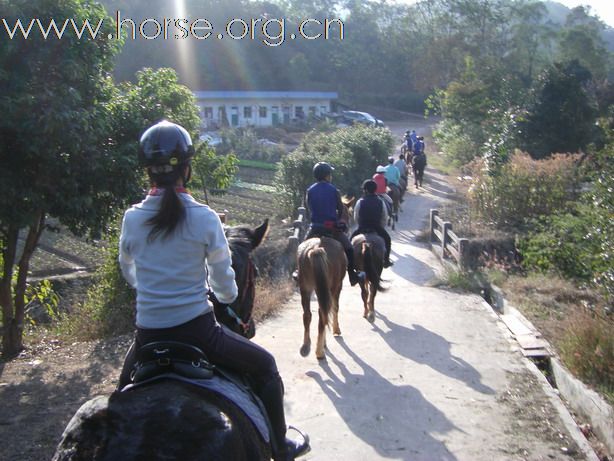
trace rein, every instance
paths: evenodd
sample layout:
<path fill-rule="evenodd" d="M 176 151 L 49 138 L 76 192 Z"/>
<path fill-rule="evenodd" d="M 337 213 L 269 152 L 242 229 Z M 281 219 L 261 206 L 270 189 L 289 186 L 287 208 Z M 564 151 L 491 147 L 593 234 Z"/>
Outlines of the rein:
<path fill-rule="evenodd" d="M 247 260 L 247 271 L 245 285 L 239 298 L 232 304 L 237 304 L 242 305 L 248 296 L 255 291 L 255 281 L 256 273 L 255 266 L 250 257 L 248 255 Z M 241 328 L 244 333 L 247 333 L 252 317 L 252 312 L 250 312 L 246 320 L 244 321 L 229 304 L 226 309 L 226 310 L 230 317 L 232 317 Z"/>
<path fill-rule="evenodd" d="M 248 254 L 246 258 L 245 280 L 244 285 L 236 300 L 231 304 L 225 305 L 224 311 L 239 327 L 246 337 L 250 327 L 250 323 L 252 323 L 252 310 L 248 309 L 248 314 L 246 319 L 244 319 L 239 315 L 235 309 L 242 307 L 249 301 L 249 296 L 255 297 L 255 279 L 257 275 L 257 269 L 250 256 Z M 222 303 L 216 298 L 214 293 L 209 289 L 209 298 L 213 304 L 219 307 Z"/>

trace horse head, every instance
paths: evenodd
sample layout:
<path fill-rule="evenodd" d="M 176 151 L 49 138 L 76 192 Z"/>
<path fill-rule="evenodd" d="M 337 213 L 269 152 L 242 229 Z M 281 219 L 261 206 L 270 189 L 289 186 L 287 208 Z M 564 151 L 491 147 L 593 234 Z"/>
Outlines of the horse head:
<path fill-rule="evenodd" d="M 340 221 L 344 222 L 347 226 L 348 230 L 352 228 L 354 224 L 353 210 L 356 200 L 355 196 L 349 197 L 344 194 L 341 199 L 343 205 L 343 209 L 341 214 Z"/>
<path fill-rule="evenodd" d="M 238 295 L 235 301 L 227 307 L 214 300 L 214 310 L 217 320 L 233 331 L 249 339 L 255 335 L 255 326 L 252 314 L 255 297 L 255 280 L 258 274 L 258 270 L 251 257 L 252 251 L 261 244 L 267 233 L 269 225 L 267 218 L 260 226 L 254 229 L 244 226 L 227 227 L 225 231 L 232 257 L 232 264 L 238 289 Z"/>

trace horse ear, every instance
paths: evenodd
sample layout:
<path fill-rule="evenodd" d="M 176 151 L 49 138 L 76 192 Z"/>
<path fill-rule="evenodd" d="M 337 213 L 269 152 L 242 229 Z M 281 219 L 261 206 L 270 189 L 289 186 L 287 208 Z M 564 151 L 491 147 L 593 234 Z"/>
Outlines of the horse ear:
<path fill-rule="evenodd" d="M 254 249 L 260 245 L 266 236 L 268 232 L 269 228 L 269 222 L 268 217 L 260 226 L 254 229 L 251 237 L 252 243 L 252 248 Z"/>

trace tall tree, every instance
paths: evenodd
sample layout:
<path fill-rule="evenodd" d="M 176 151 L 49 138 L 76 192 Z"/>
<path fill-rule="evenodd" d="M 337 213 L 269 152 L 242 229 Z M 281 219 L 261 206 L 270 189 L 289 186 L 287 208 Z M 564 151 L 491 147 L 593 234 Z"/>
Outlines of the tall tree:
<path fill-rule="evenodd" d="M 612 64 L 612 54 L 607 49 L 601 34 L 605 28 L 605 24 L 596 18 L 589 15 L 590 8 L 580 6 L 571 10 L 567 18 L 565 26 L 560 33 L 557 60 L 561 62 L 575 60 L 579 61 L 582 66 L 588 69 L 595 80 L 604 80 L 607 76 Z"/>
<path fill-rule="evenodd" d="M 0 200 L 0 240 L 2 255 L 0 291 L 4 329 L 3 338 L 3 355 L 11 356 L 21 351 L 24 322 L 24 296 L 30 260 L 45 226 L 47 216 L 51 214 L 77 231 L 104 224 L 112 215 L 106 206 L 113 195 L 113 181 L 103 181 L 102 170 L 112 162 L 106 150 L 101 148 L 101 134 L 106 133 L 109 121 L 107 110 L 101 102 L 108 100 L 111 91 L 107 78 L 119 43 L 107 39 L 113 25 L 101 6 L 89 0 L 49 0 L 38 2 L 23 0 L 2 0 L 0 4 L 0 16 L 10 24 L 34 18 L 47 25 L 52 19 L 61 24 L 66 19 L 82 24 L 86 19 L 95 27 L 102 20 L 97 40 L 67 33 L 62 39 L 51 36 L 47 39 L 33 31 L 27 39 L 18 36 L 0 41 L 0 69 L 9 70 L 0 72 L 0 113 L 5 114 L 0 120 L 0 183 L 4 186 Z M 20 237 L 24 241 L 20 250 Z"/>
<path fill-rule="evenodd" d="M 552 153 L 562 153 L 583 151 L 595 136 L 595 122 L 598 114 L 597 105 L 588 89 L 592 79 L 591 72 L 576 60 L 565 63 L 557 63 L 544 73 L 535 103 L 531 107 L 525 121 L 521 125 L 523 147 L 536 159 L 544 158 Z"/>

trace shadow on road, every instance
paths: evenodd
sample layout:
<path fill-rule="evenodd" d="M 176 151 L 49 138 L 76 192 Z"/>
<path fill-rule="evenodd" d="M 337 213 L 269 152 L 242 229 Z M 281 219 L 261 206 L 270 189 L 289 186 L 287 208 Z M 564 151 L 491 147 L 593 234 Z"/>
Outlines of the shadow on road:
<path fill-rule="evenodd" d="M 419 325 L 415 324 L 410 328 L 394 323 L 380 312 L 376 312 L 376 318 L 380 319 L 388 329 L 387 331 L 383 329 L 374 322 L 373 329 L 384 339 L 391 349 L 401 356 L 414 361 L 428 366 L 442 374 L 462 382 L 476 391 L 485 394 L 493 395 L 496 391 L 482 383 L 480 373 L 468 363 L 461 358 L 452 355 L 450 349 L 452 344 L 443 337 Z"/>
<path fill-rule="evenodd" d="M 115 376 L 123 358 L 123 354 L 127 347 L 118 348 L 112 347 L 106 342 L 100 341 L 90 352 L 83 356 L 71 356 L 63 349 L 58 349 L 54 357 L 47 355 L 40 359 L 23 360 L 24 369 L 23 378 L 20 382 L 0 386 L 0 400 L 2 407 L 0 414 L 0 440 L 10 440 L 13 442 L 0 445 L 0 459 L 15 461 L 46 460 L 51 459 L 65 426 L 81 405 L 95 395 L 102 393 L 103 383 L 108 376 Z M 66 368 L 59 369 L 58 363 L 66 363 Z M 123 344 L 119 338 L 118 343 Z"/>
<path fill-rule="evenodd" d="M 401 254 L 396 252 L 393 247 L 391 254 L 397 256 L 397 260 L 394 265 L 389 269 L 401 277 L 417 285 L 426 285 L 436 274 L 434 270 L 427 264 L 409 254 Z"/>
<path fill-rule="evenodd" d="M 457 458 L 449 452 L 445 445 L 430 434 L 442 435 L 459 429 L 450 422 L 440 410 L 426 400 L 419 390 L 409 385 L 396 385 L 382 376 L 353 352 L 344 341 L 342 337 L 336 337 L 337 342 L 355 363 L 362 369 L 362 373 L 352 373 L 345 364 L 328 350 L 327 357 L 340 371 L 337 375 L 326 360 L 320 363 L 324 376 L 313 370 L 306 374 L 314 379 L 334 405 L 352 432 L 375 450 L 381 457 L 408 460 L 428 460 L 455 461 Z M 357 418 L 356 407 L 362 405 L 362 410 Z"/>

